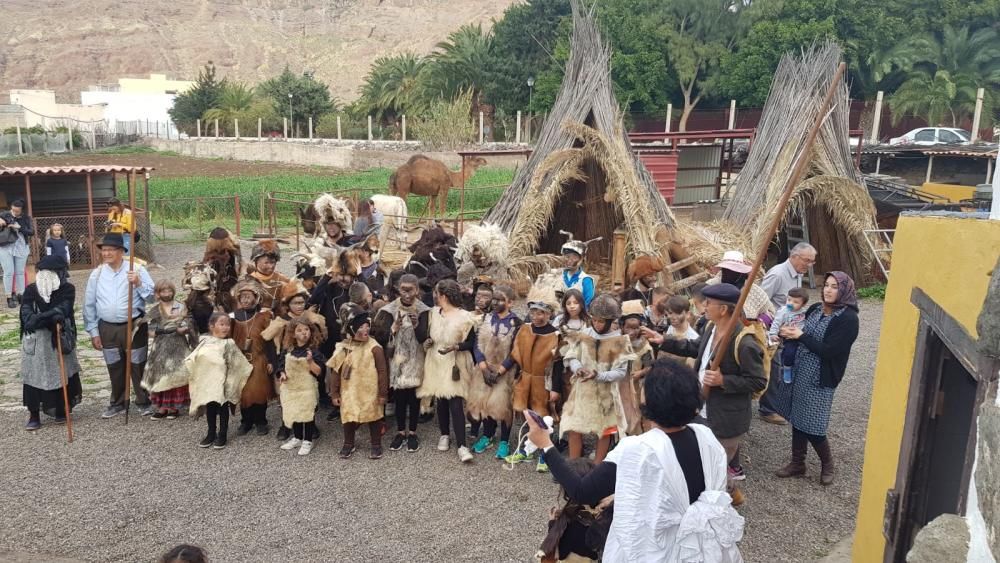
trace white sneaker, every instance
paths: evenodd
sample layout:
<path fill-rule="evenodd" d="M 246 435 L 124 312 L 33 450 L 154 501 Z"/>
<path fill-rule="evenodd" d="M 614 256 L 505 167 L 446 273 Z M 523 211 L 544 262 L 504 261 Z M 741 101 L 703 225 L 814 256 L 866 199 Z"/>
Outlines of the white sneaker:
<path fill-rule="evenodd" d="M 301 456 L 309 455 L 313 448 L 313 441 L 302 441 L 301 446 L 298 452 L 298 455 Z"/>
<path fill-rule="evenodd" d="M 458 456 L 461 462 L 466 463 L 471 462 L 474 458 L 472 452 L 466 446 L 462 446 L 458 448 Z"/>
<path fill-rule="evenodd" d="M 288 451 L 300 446 L 303 442 L 299 438 L 291 437 L 285 442 L 280 446 L 280 449 Z"/>
<path fill-rule="evenodd" d="M 437 447 L 438 451 L 447 451 L 450 447 L 450 439 L 448 435 L 442 435 L 439 439 Z"/>

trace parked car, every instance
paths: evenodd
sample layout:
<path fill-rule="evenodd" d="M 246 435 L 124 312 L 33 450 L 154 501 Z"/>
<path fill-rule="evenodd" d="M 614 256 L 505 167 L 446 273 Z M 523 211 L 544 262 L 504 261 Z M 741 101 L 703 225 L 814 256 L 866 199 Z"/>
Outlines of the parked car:
<path fill-rule="evenodd" d="M 904 144 L 929 145 L 944 144 L 969 144 L 971 137 L 971 133 L 963 129 L 940 127 L 925 127 L 912 130 L 900 137 L 890 139 L 890 145 Z"/>

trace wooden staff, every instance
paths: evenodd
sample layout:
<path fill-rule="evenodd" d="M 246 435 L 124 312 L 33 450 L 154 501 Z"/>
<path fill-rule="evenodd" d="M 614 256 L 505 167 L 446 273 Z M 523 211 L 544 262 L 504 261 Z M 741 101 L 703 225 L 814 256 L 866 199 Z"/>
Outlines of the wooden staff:
<path fill-rule="evenodd" d="M 718 351 L 726 349 L 730 342 L 733 329 L 740 320 L 748 295 L 768 253 L 768 247 L 778 230 L 795 187 L 804 173 L 813 144 L 827 116 L 827 110 L 841 82 L 842 77 L 846 69 L 846 64 L 842 62 L 837 69 L 811 128 L 791 174 L 787 180 L 766 236 L 761 238 L 761 243 L 746 282 L 741 291 L 739 299 L 730 318 L 717 334 L 719 338 L 713 348 L 710 369 L 717 372 L 723 356 Z M 703 386 L 703 393 L 707 399 L 710 390 L 710 386 Z"/>
<path fill-rule="evenodd" d="M 133 308 L 134 286 L 130 280 L 128 284 L 126 334 L 125 363 L 125 426 L 129 421 L 131 382 L 131 357 L 133 334 Z M 129 274 L 134 273 L 135 239 L 134 234 L 136 226 L 136 218 L 134 210 L 135 201 L 134 184 L 136 180 L 135 171 L 132 171 L 127 183 L 128 189 L 129 210 L 132 218 L 128 234 L 130 242 L 129 247 Z"/>
<path fill-rule="evenodd" d="M 68 380 L 66 372 L 61 341 L 61 324 L 57 323 L 55 327 L 56 345 L 59 358 L 59 364 L 63 393 L 68 439 L 69 444 L 73 442 L 73 437 L 72 422 L 68 389 Z"/>

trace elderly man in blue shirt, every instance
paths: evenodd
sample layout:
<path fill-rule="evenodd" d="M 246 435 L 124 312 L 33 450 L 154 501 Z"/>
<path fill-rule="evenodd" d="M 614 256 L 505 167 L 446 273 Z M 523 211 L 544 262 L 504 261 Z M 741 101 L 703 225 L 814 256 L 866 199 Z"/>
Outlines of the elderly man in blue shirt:
<path fill-rule="evenodd" d="M 132 272 L 124 261 L 125 249 L 122 233 L 108 233 L 98 245 L 103 263 L 89 275 L 84 302 L 84 326 L 91 339 L 94 348 L 103 352 L 112 385 L 110 404 L 101 418 L 111 418 L 125 412 L 129 398 L 125 396 L 125 367 L 124 358 L 128 336 L 128 293 L 129 283 L 134 287 L 132 309 L 131 386 L 135 393 L 135 401 L 143 416 L 151 415 L 154 411 L 147 393 L 140 386 L 147 357 L 148 329 L 144 316 L 147 303 L 152 302 L 154 283 L 145 268 L 136 264 Z"/>

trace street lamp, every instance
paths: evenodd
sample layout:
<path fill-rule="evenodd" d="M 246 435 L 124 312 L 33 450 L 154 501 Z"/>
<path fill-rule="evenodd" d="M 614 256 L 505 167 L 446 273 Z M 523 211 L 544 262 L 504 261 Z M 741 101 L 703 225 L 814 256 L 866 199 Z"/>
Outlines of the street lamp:
<path fill-rule="evenodd" d="M 292 102 L 293 98 L 293 94 L 288 92 L 289 106 L 289 113 L 290 135 L 292 137 L 294 137 L 294 130 L 293 109 Z"/>
<path fill-rule="evenodd" d="M 534 77 L 529 77 L 527 80 L 527 85 L 529 88 L 529 102 L 527 126 L 527 140 L 530 144 L 531 140 L 531 129 L 532 117 L 531 108 L 533 87 L 535 83 Z"/>

